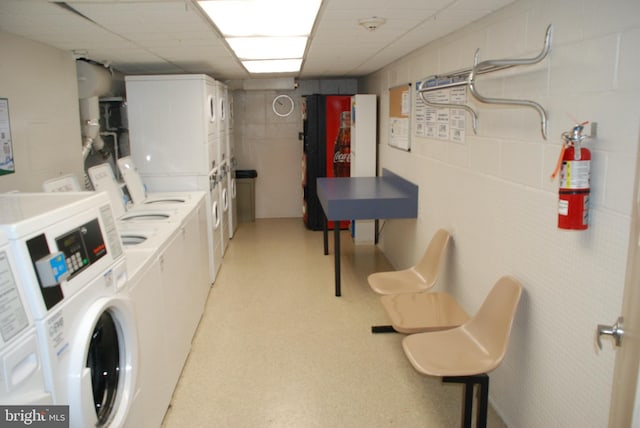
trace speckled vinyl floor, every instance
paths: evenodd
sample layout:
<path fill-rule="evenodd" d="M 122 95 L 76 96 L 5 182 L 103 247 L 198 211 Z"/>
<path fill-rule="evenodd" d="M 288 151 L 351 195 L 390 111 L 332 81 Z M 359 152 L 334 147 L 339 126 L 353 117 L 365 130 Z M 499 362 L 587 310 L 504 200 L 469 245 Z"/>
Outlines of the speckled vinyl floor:
<path fill-rule="evenodd" d="M 330 244 L 330 256 L 323 256 L 322 233 L 306 230 L 301 219 L 268 219 L 240 225 L 225 255 L 223 264 L 209 295 L 206 309 L 194 338 L 191 351 L 163 423 L 164 428 L 206 427 L 235 428 L 279 427 L 306 428 L 414 427 L 449 428 L 460 426 L 462 385 L 442 384 L 441 379 L 424 377 L 413 370 L 402 351 L 400 334 L 370 334 L 371 325 L 389 323 L 377 297 L 368 287 L 366 279 L 370 272 L 392 269 L 384 255 L 373 246 L 353 246 L 346 231 L 342 233 L 342 297 L 334 297 L 333 251 Z M 506 427 L 490 407 L 488 426 L 492 428 Z"/>

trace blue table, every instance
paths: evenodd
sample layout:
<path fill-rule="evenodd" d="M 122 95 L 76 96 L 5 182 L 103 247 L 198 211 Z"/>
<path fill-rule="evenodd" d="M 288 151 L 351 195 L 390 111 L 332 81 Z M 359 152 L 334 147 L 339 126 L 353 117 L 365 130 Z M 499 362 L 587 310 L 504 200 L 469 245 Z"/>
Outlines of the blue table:
<path fill-rule="evenodd" d="M 418 187 L 414 184 L 393 173 L 385 169 L 380 177 L 317 178 L 317 194 L 325 216 L 323 232 L 324 244 L 324 254 L 328 256 L 328 221 L 334 221 L 335 271 L 335 296 L 341 296 L 340 253 L 340 220 L 411 218 L 417 218 L 418 196 Z"/>

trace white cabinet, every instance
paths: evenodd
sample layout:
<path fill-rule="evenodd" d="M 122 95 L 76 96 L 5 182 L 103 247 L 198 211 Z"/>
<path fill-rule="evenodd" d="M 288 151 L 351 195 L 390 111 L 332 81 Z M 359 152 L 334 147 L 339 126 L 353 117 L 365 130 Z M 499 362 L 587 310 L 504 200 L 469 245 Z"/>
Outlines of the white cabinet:
<path fill-rule="evenodd" d="M 377 111 L 376 106 L 376 95 L 370 94 L 359 94 L 351 97 L 351 177 L 371 177 L 376 176 L 376 115 Z"/>
<path fill-rule="evenodd" d="M 376 177 L 377 141 L 377 102 L 376 95 L 370 94 L 358 94 L 351 97 L 351 177 Z M 352 233 L 355 244 L 373 244 L 375 240 L 375 220 L 358 220 L 351 223 Z"/>

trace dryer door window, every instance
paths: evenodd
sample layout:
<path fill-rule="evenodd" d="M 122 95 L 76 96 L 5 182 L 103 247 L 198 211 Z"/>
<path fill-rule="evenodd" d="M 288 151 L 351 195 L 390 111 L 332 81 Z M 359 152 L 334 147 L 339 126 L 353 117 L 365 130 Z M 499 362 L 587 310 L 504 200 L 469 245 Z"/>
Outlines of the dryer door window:
<path fill-rule="evenodd" d="M 108 422 L 114 407 L 117 397 L 121 358 L 118 329 L 111 314 L 105 310 L 98 320 L 94 329 L 90 342 L 86 364 L 90 371 L 95 409 L 98 421 L 97 426 L 103 426 Z"/>

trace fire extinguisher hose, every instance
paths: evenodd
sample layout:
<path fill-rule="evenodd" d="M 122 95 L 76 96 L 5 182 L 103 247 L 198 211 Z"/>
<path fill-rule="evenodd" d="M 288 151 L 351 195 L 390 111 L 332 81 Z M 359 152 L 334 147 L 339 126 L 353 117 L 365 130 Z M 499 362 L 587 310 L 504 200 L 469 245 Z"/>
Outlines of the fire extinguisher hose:
<path fill-rule="evenodd" d="M 550 177 L 551 180 L 554 180 L 560 171 L 561 170 L 564 154 L 567 148 L 567 144 L 563 144 L 559 155 L 556 167 L 554 171 Z"/>

